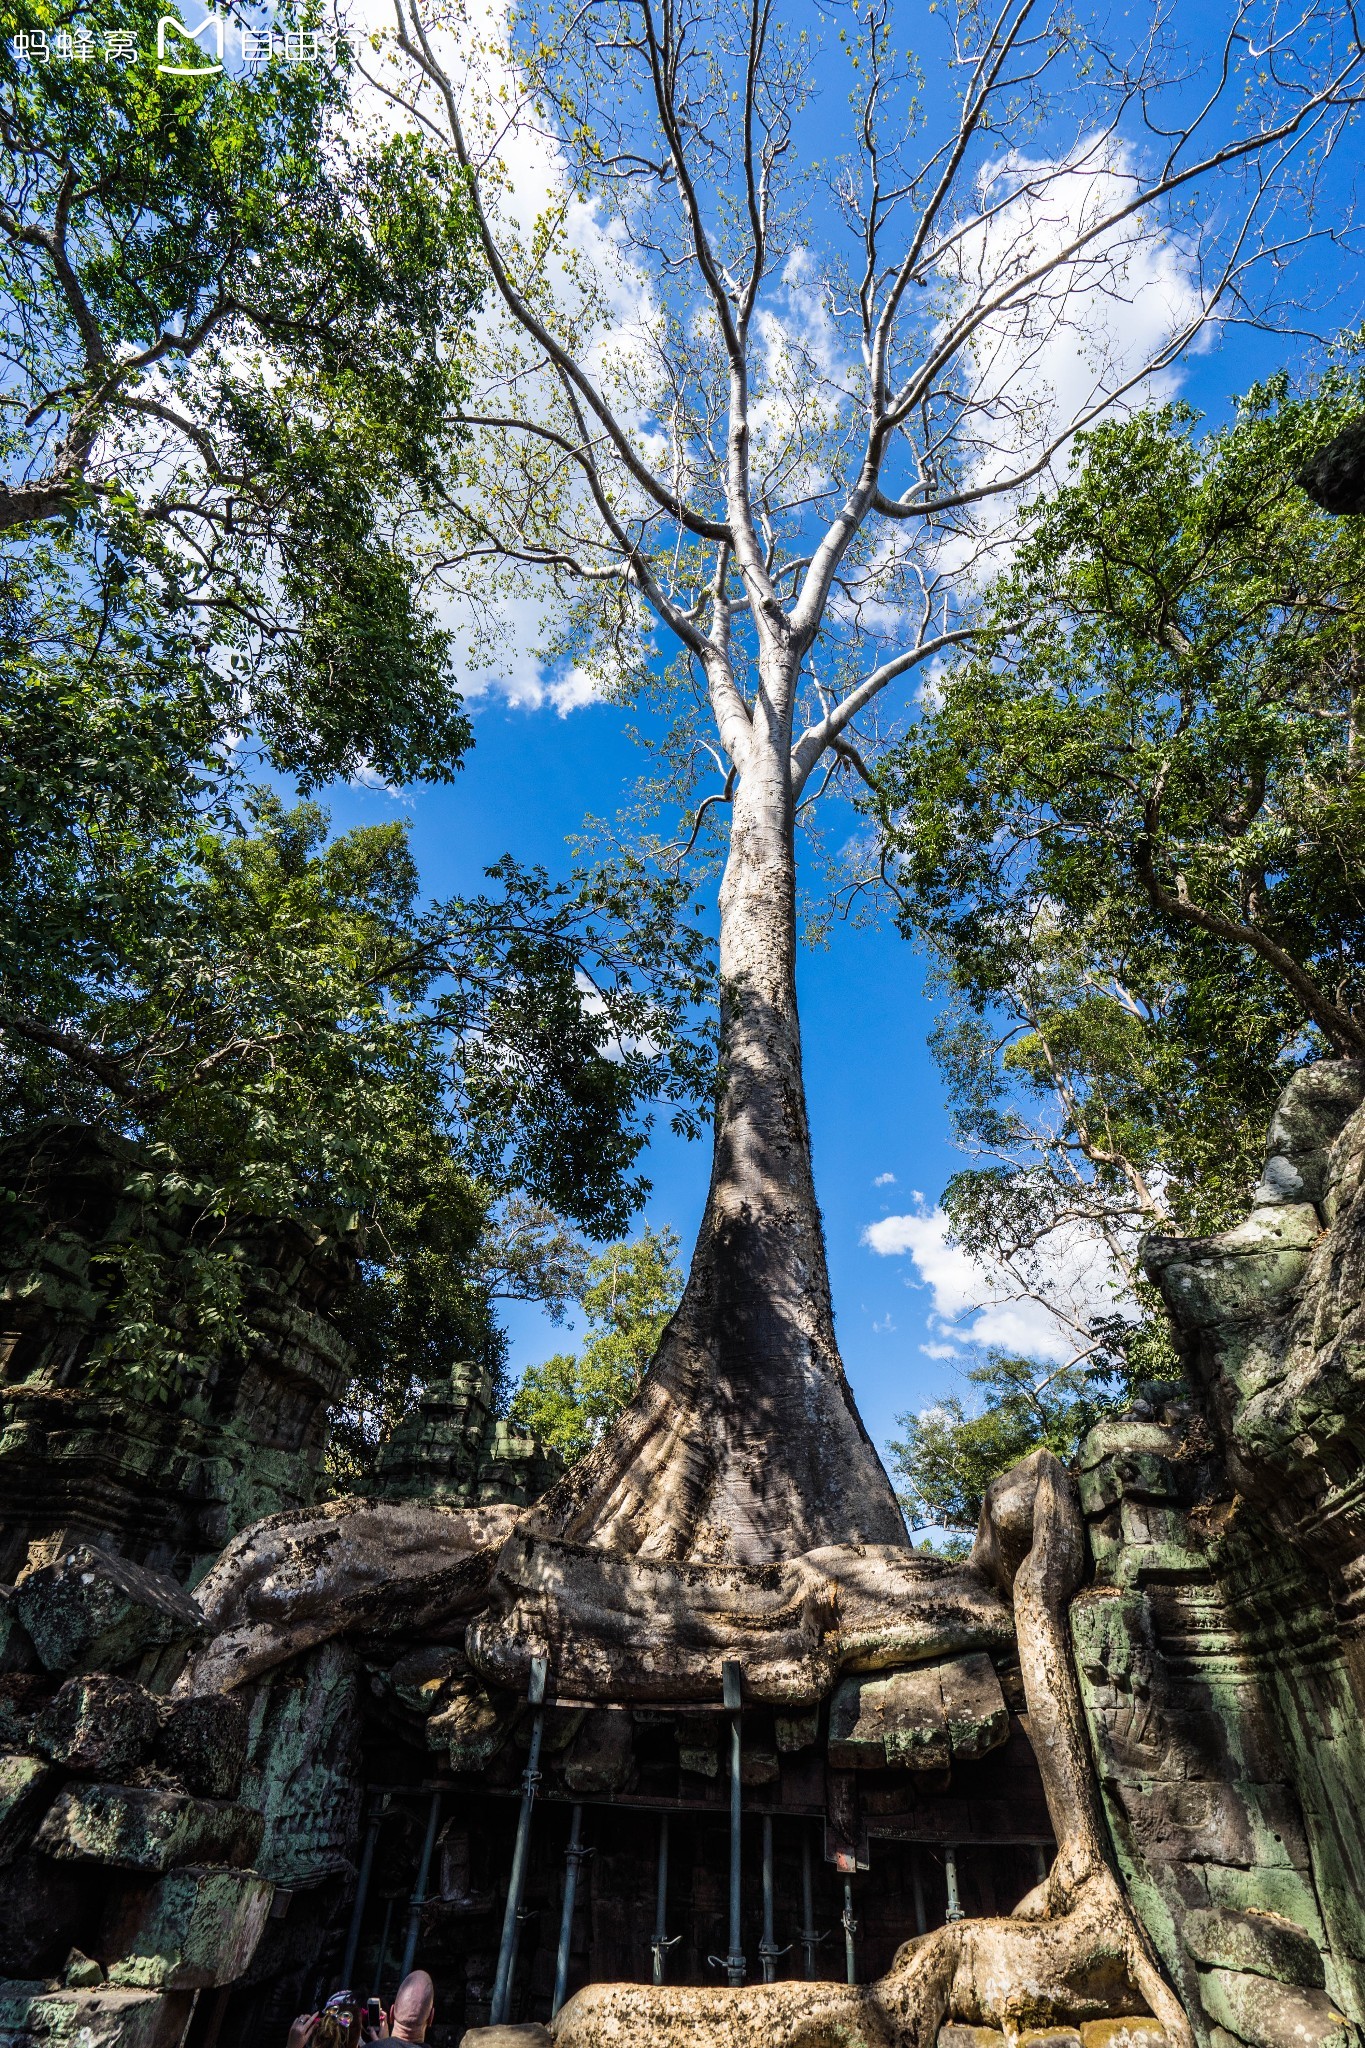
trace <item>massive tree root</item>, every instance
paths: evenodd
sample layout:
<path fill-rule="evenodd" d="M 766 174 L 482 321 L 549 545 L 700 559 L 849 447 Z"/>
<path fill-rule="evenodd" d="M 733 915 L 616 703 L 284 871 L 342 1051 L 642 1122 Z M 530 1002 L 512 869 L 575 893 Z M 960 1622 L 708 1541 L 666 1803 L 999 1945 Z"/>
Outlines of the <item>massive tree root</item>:
<path fill-rule="evenodd" d="M 730 1990 L 593 1985 L 569 2002 L 553 2027 L 557 2048 L 621 2048 L 647 2041 L 655 2048 L 929 2048 L 945 2019 L 1001 2028 L 1011 2039 L 1026 2027 L 1148 2010 L 1159 2019 L 1171 2048 L 1192 2048 L 1192 2032 L 1106 1858 L 1093 1770 L 1069 1650 L 1066 1615 L 1084 1563 L 1082 1524 L 1072 1482 L 1055 1457 L 1040 1451 L 991 1488 L 972 1562 L 1006 1591 L 1012 1582 L 1019 1650 L 1035 1749 L 1059 1847 L 1050 1874 L 1008 1917 L 952 1924 L 904 1945 L 886 1976 L 867 1988 L 795 1983 Z"/>
<path fill-rule="evenodd" d="M 412 1503 L 373 1503 L 341 1499 L 310 1510 L 282 1512 L 254 1524 L 230 1543 L 194 1594 L 214 1638 L 181 1675 L 177 1692 L 227 1692 L 331 1637 L 371 1628 L 390 1633 L 425 1631 L 432 1640 L 459 1640 L 471 1614 L 485 1603 L 498 1552 L 522 1512 L 512 1505 L 458 1510 Z"/>

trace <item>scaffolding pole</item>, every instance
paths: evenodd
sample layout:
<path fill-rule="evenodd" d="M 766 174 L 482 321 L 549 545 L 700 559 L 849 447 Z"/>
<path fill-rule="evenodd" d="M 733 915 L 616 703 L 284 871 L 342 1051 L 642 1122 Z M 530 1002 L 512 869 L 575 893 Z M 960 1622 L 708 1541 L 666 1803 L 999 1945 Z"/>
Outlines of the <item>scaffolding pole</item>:
<path fill-rule="evenodd" d="M 564 1890 L 551 2017 L 556 2017 L 566 1998 L 571 1953 L 572 1933 L 579 1870 L 586 1854 L 581 1845 L 582 1804 L 574 1803 L 572 1810 L 570 1836 L 566 1852 Z"/>
<path fill-rule="evenodd" d="M 743 1986 L 746 1976 L 746 1963 L 742 1948 L 741 1907 L 742 1736 L 741 1732 L 742 1668 L 737 1661 L 725 1660 L 722 1664 L 723 1704 L 730 1714 L 731 1754 L 729 1945 L 725 1965 L 727 1981 L 731 1986 Z"/>
<path fill-rule="evenodd" d="M 549 1661 L 542 1655 L 532 1658 L 528 1697 L 533 1712 L 528 1763 L 522 1777 L 522 1794 L 490 2016 L 492 2026 L 506 2024 L 519 1931 L 520 1912 L 528 1858 L 531 1815 L 540 1776 L 539 1765 L 544 1723 L 544 1703 Z"/>

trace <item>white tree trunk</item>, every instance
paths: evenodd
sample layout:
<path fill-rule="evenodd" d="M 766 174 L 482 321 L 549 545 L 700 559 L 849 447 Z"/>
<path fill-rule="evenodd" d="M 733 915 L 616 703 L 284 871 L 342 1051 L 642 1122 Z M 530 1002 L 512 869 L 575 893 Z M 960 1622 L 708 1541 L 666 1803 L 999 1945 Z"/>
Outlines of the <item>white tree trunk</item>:
<path fill-rule="evenodd" d="M 907 1542 L 889 1481 L 852 1401 L 835 1340 L 823 1231 L 814 1191 L 796 995 L 796 886 L 789 748 L 779 717 L 766 737 L 757 716 L 734 801 L 730 848 L 720 897 L 721 1051 L 709 1196 L 684 1295 L 638 1396 L 606 1439 L 545 1498 L 532 1523 L 546 1533 L 661 1558 L 779 1560 L 834 1541 Z"/>

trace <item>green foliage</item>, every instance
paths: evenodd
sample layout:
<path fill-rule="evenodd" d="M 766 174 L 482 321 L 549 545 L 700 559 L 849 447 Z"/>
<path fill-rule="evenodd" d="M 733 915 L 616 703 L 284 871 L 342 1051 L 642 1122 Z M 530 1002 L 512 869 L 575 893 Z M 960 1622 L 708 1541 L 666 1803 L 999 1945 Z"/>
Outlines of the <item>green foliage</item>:
<path fill-rule="evenodd" d="M 967 1369 L 965 1377 L 980 1392 L 971 1413 L 960 1396 L 951 1396 L 920 1412 L 897 1418 L 905 1436 L 889 1444 L 900 1504 L 912 1528 L 972 1532 L 976 1530 L 987 1485 L 1037 1448 L 1047 1448 L 1068 1463 L 1074 1459 L 1084 1435 L 1127 1387 L 1110 1360 L 1043 1371 L 1033 1362 L 993 1349 L 981 1365 Z"/>
<path fill-rule="evenodd" d="M 99 536 L 150 580 L 163 620 L 214 649 L 221 704 L 263 737 L 275 761 L 306 782 L 368 765 L 389 779 L 448 775 L 470 737 L 450 675 L 448 642 L 421 599 L 416 527 L 446 488 L 449 413 L 462 388 L 462 333 L 479 290 L 466 192 L 415 137 L 366 139 L 348 119 L 345 62 L 267 63 L 240 75 L 177 79 L 151 62 L 159 10 L 147 0 L 97 0 L 80 17 L 98 52 L 90 61 L 27 62 L 12 49 L 14 28 L 54 34 L 68 19 L 50 0 L 36 0 L 0 39 L 0 461 L 0 526 L 22 551 L 47 521 L 76 527 L 87 555 Z M 141 55 L 126 65 L 102 54 L 108 30 L 134 33 Z"/>
<path fill-rule="evenodd" d="M 1136 1258 L 1143 1230 L 1215 1231 L 1236 1215 L 1256 1171 L 1270 1108 L 1297 1062 L 1365 1048 L 1365 781 L 1361 778 L 1365 677 L 1359 661 L 1365 543 L 1360 521 L 1322 516 L 1292 482 L 1304 459 L 1365 406 L 1365 379 L 1353 344 L 1308 395 L 1294 396 L 1283 376 L 1249 394 L 1229 427 L 1204 435 L 1178 406 L 1106 425 L 1081 441 L 1068 485 L 1035 506 L 1024 546 L 984 598 L 977 645 L 947 671 L 940 699 L 882 765 L 879 800 L 906 932 L 929 945 L 947 1006 L 936 1040 L 961 1140 L 976 1162 L 951 1182 L 946 1202 L 958 1240 L 1045 1299 L 1047 1252 L 1057 1233 L 1084 1231 L 1105 1241 L 1124 1290 L 1147 1312 L 1114 1339 L 1146 1372 L 1169 1369 Z"/>
<path fill-rule="evenodd" d="M 136 1140 L 138 1201 L 194 1209 L 201 1222 L 171 1259 L 152 1230 L 119 1256 L 103 1366 L 139 1391 L 168 1394 L 244 1337 L 238 1234 L 248 1220 L 308 1216 L 332 1243 L 359 1244 L 364 1282 L 350 1296 L 347 1323 L 364 1358 L 406 1388 L 455 1352 L 492 1358 L 498 1347 L 476 1254 L 491 1203 L 511 1189 L 599 1234 L 620 1228 L 644 1193 L 632 1171 L 658 1097 L 671 1098 L 675 1124 L 694 1129 L 712 1058 L 691 1010 L 706 981 L 706 947 L 678 922 L 676 895 L 625 875 L 552 885 L 543 873 L 500 862 L 484 895 L 424 904 L 402 826 L 366 827 L 329 841 L 325 813 L 252 788 L 223 748 L 223 724 L 192 638 L 166 627 L 138 570 L 120 561 L 92 597 L 61 547 L 44 541 L 0 590 L 0 1130 L 12 1134 L 56 1114 Z"/>
<path fill-rule="evenodd" d="M 648 1226 L 634 1241 L 613 1243 L 589 1263 L 582 1299 L 589 1330 L 580 1353 L 561 1353 L 526 1371 L 511 1402 L 510 1417 L 559 1451 L 569 1465 L 591 1449 L 636 1393 L 664 1328 L 681 1298 L 683 1276 L 677 1265 L 678 1237 L 666 1227 L 658 1232 Z"/>

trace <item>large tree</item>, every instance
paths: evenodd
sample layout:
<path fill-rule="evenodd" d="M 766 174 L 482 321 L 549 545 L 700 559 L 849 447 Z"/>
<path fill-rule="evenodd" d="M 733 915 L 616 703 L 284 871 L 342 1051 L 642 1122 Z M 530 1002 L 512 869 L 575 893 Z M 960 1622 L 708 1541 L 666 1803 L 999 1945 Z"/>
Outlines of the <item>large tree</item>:
<path fill-rule="evenodd" d="M 712 8 L 671 0 L 536 4 L 514 17 L 510 47 L 491 51 L 458 10 L 396 0 L 399 51 L 381 76 L 468 182 L 490 280 L 482 374 L 460 416 L 470 435 L 467 481 L 449 520 L 443 568 L 478 631 L 501 582 L 543 593 L 548 648 L 573 657 L 606 688 L 667 690 L 679 786 L 697 803 L 701 763 L 719 777 L 675 849 L 680 859 L 729 807 L 720 897 L 721 1055 L 711 1187 L 683 1301 L 635 1403 L 543 1507 L 545 1526 L 658 1554 L 772 1557 L 840 1538 L 904 1539 L 896 1501 L 853 1405 L 839 1360 L 811 1162 L 796 999 L 796 824 L 822 790 L 862 764 L 861 742 L 932 657 L 964 636 L 954 583 L 981 540 L 979 509 L 1034 475 L 1074 427 L 1176 355 L 1216 309 L 1232 316 L 1253 302 L 1264 202 L 1272 201 L 1277 248 L 1305 231 L 1304 194 L 1352 111 L 1363 56 L 1346 11 L 1317 5 L 1289 31 L 1255 7 L 1232 6 L 1202 69 L 1172 47 L 1163 17 L 1088 27 L 1071 8 L 1021 0 L 995 11 L 949 5 L 909 50 L 906 23 L 884 3 L 785 23 L 764 0 Z M 1172 282 L 1147 345 L 1105 344 L 1100 309 L 1143 275 Z M 1053 403 L 1037 365 L 1064 337 L 1071 397 Z"/>

